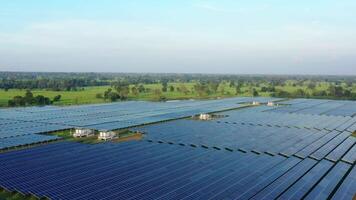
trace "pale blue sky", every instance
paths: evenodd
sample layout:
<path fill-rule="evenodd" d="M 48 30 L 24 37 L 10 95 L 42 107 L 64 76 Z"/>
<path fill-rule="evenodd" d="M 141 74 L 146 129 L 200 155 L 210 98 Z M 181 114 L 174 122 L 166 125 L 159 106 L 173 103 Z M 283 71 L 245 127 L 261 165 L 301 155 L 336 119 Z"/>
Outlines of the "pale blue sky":
<path fill-rule="evenodd" d="M 0 0 L 0 71 L 83 71 L 106 72 L 161 72 L 263 74 L 356 74 L 356 0 L 211 0 L 73 0 Z"/>

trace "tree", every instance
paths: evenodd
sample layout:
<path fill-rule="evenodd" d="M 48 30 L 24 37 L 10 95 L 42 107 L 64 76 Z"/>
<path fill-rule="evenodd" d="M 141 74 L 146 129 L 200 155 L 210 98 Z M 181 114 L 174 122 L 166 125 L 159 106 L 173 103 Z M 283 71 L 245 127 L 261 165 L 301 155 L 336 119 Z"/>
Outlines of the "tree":
<path fill-rule="evenodd" d="M 307 86 L 307 88 L 312 90 L 316 88 L 316 84 L 314 82 L 310 82 Z"/>
<path fill-rule="evenodd" d="M 225 94 L 225 90 L 224 85 L 220 88 L 220 92 L 222 96 L 223 95 Z"/>
<path fill-rule="evenodd" d="M 215 92 L 216 94 L 219 86 L 219 83 L 217 82 L 209 82 L 209 90 L 215 94 Z"/>
<path fill-rule="evenodd" d="M 268 88 L 264 86 L 261 88 L 261 92 L 267 92 L 268 90 Z"/>
<path fill-rule="evenodd" d="M 181 84 L 179 87 L 179 91 L 186 95 L 190 93 L 188 92 L 190 92 L 184 84 Z"/>
<path fill-rule="evenodd" d="M 104 98 L 105 100 L 109 98 L 109 94 L 113 91 L 112 90 L 110 87 L 108 90 L 104 92 Z"/>
<path fill-rule="evenodd" d="M 16 105 L 15 101 L 10 99 L 9 101 L 8 99 L 8 106 L 11 107 L 15 107 Z"/>
<path fill-rule="evenodd" d="M 278 97 L 285 98 L 290 97 L 290 93 L 286 91 L 282 90 L 277 90 L 276 92 L 272 93 L 272 95 L 270 96 L 274 97 Z"/>
<path fill-rule="evenodd" d="M 209 93 L 209 89 L 207 85 L 206 84 L 198 83 L 197 83 L 194 85 L 194 89 L 197 94 L 198 92 L 198 96 L 203 97 L 203 96 L 207 96 Z"/>
<path fill-rule="evenodd" d="M 167 92 L 168 84 L 165 80 L 163 83 L 162 81 L 162 92 Z"/>
<path fill-rule="evenodd" d="M 338 97 L 342 97 L 344 93 L 342 86 L 340 86 L 330 85 L 328 89 L 329 95 L 329 96 Z"/>
<path fill-rule="evenodd" d="M 17 106 L 25 106 L 26 104 L 25 98 L 24 98 L 21 96 L 17 96 L 13 97 L 13 99 L 8 101 L 8 105 L 12 107 Z"/>
<path fill-rule="evenodd" d="M 306 94 L 304 90 L 299 88 L 300 89 L 298 89 L 294 92 L 294 96 L 298 97 L 302 97 L 306 96 Z"/>
<path fill-rule="evenodd" d="M 145 92 L 145 88 L 142 84 L 140 85 L 139 85 L 138 89 L 139 93 L 141 93 Z"/>
<path fill-rule="evenodd" d="M 158 89 L 154 89 L 154 99 L 158 101 L 162 101 L 166 100 L 166 97 L 162 95 L 162 91 Z"/>
<path fill-rule="evenodd" d="M 114 92 L 110 92 L 112 93 L 109 93 L 109 98 L 111 102 L 117 101 L 120 97 L 118 93 Z"/>
<path fill-rule="evenodd" d="M 236 84 L 235 83 L 234 81 L 230 81 L 229 86 L 230 88 L 234 88 Z"/>
<path fill-rule="evenodd" d="M 56 102 L 60 101 L 61 97 L 61 95 L 56 95 L 53 99 L 54 102 Z"/>
<path fill-rule="evenodd" d="M 32 105 L 34 102 L 33 103 L 34 99 L 33 94 L 30 90 L 26 90 L 26 92 L 24 98 L 25 104 L 30 105 Z"/>
<path fill-rule="evenodd" d="M 239 84 L 235 86 L 236 94 L 235 92 L 236 95 L 241 94 L 242 90 L 241 92 L 241 85 Z"/>
<path fill-rule="evenodd" d="M 317 91 L 319 90 L 315 90 L 312 92 L 312 96 L 319 97 L 327 96 L 327 94 L 325 90 Z"/>
<path fill-rule="evenodd" d="M 38 95 L 34 97 L 31 91 L 27 90 L 24 96 L 25 97 L 20 96 L 16 96 L 12 98 L 14 99 L 8 101 L 8 105 L 12 107 L 17 106 L 36 105 L 42 106 L 45 105 L 49 105 L 53 103 L 49 98 L 42 95 Z"/>
<path fill-rule="evenodd" d="M 113 84 L 113 85 L 117 92 L 121 100 L 126 100 L 128 97 L 129 91 L 130 93 L 129 84 L 126 82 L 116 82 L 114 83 Z"/>
<path fill-rule="evenodd" d="M 108 90 L 104 92 L 104 98 L 105 100 L 108 99 L 112 102 L 117 101 L 119 98 L 120 100 L 120 95 L 112 90 L 110 87 Z"/>
<path fill-rule="evenodd" d="M 259 96 L 259 94 L 255 88 L 252 89 L 252 94 L 254 97 Z"/>
<path fill-rule="evenodd" d="M 133 86 L 131 89 L 131 93 L 135 96 L 137 96 L 139 93 L 138 88 L 137 90 L 136 86 Z"/>
<path fill-rule="evenodd" d="M 37 95 L 34 99 L 34 100 L 37 106 L 38 105 L 42 106 L 45 105 L 50 105 L 51 103 L 50 99 L 47 97 L 42 96 L 44 95 Z"/>
<path fill-rule="evenodd" d="M 351 91 L 347 89 L 344 90 L 344 95 L 342 96 L 347 97 L 351 97 L 352 95 Z"/>
<path fill-rule="evenodd" d="M 174 92 L 175 89 L 173 85 L 170 85 L 169 88 L 170 92 Z"/>

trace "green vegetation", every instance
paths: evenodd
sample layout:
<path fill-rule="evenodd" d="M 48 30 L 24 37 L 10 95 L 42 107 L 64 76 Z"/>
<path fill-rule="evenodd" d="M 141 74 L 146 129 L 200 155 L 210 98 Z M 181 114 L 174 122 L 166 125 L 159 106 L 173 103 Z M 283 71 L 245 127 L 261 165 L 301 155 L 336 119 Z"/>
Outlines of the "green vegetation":
<path fill-rule="evenodd" d="M 61 105 L 72 105 L 96 103 L 101 103 L 130 100 L 141 100 L 160 101 L 182 99 L 201 99 L 220 98 L 238 96 L 267 96 L 289 98 L 315 98 L 356 100 L 356 77 L 352 76 L 286 76 L 238 75 L 212 75 L 190 74 L 126 74 L 84 73 L 34 73 L 0 72 L 0 107 L 15 106 L 48 105 L 48 104 Z M 27 99 L 26 91 L 30 89 L 33 96 Z"/>
<path fill-rule="evenodd" d="M 117 138 L 112 141 L 117 142 L 123 142 L 135 140 L 141 140 L 143 138 L 143 134 L 138 132 L 134 132 L 127 129 L 123 129 L 125 130 L 119 130 L 114 132 L 118 133 L 118 138 Z"/>
<path fill-rule="evenodd" d="M 59 131 L 51 133 L 53 135 L 55 135 L 61 137 L 63 140 L 77 142 L 88 144 L 95 144 L 103 142 L 105 142 L 97 139 L 98 136 L 97 135 L 88 137 L 74 138 L 72 135 L 72 131 L 74 130 L 62 130 L 64 131 Z M 119 137 L 113 141 L 127 141 L 124 139 L 131 138 L 135 139 L 143 137 L 138 133 L 137 132 L 133 132 L 127 129 L 122 129 L 124 130 L 119 130 L 115 131 L 118 135 Z"/>
<path fill-rule="evenodd" d="M 75 139 L 72 135 L 72 131 L 74 130 L 69 130 L 69 129 L 67 130 L 59 131 L 51 133 L 53 135 L 55 135 L 61 137 L 63 140 L 70 141 L 78 142 L 88 144 L 96 144 L 101 142 L 103 142 L 99 140 L 98 141 L 97 136 L 86 137 L 76 138 Z"/>
<path fill-rule="evenodd" d="M 18 96 L 13 97 L 13 99 L 8 100 L 8 106 L 12 107 L 19 106 L 31 106 L 35 105 L 40 106 L 49 105 L 53 103 L 54 102 L 60 101 L 61 95 L 57 95 L 53 98 L 52 102 L 49 98 L 42 95 L 40 95 L 34 96 L 32 92 L 29 90 L 27 90 L 24 96 L 16 95 Z"/>
<path fill-rule="evenodd" d="M 25 196 L 17 192 L 9 192 L 0 188 L 0 200 L 36 200 L 37 198 L 33 196 L 29 195 L 30 196 Z"/>
<path fill-rule="evenodd" d="M 55 135 L 60 137 L 65 140 L 70 140 L 74 139 L 71 132 L 73 132 L 69 129 L 67 130 L 58 131 L 51 133 L 51 135 Z"/>
<path fill-rule="evenodd" d="M 60 101 L 54 102 L 53 101 L 53 105 L 72 105 L 83 104 L 98 103 L 102 103 L 106 102 L 102 99 L 95 98 L 97 93 L 102 93 L 109 87 L 107 86 L 103 86 L 99 87 L 86 87 L 85 90 L 71 91 L 52 91 L 40 89 L 35 89 L 30 91 L 35 95 L 33 96 L 40 95 L 53 99 L 58 95 L 62 95 Z M 7 91 L 0 89 L 0 107 L 4 107 L 8 106 L 8 101 L 14 97 L 19 95 L 21 96 L 25 94 L 27 90 L 21 89 L 10 89 Z"/>

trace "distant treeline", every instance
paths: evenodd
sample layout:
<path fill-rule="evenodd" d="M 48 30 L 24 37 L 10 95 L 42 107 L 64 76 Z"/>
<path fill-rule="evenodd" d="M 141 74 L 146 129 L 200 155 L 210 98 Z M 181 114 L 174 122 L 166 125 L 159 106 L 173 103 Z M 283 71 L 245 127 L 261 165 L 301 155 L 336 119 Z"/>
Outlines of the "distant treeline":
<path fill-rule="evenodd" d="M 289 80 L 294 80 L 301 83 L 308 80 L 311 81 L 322 82 L 320 81 L 339 83 L 344 82 L 353 84 L 356 80 L 356 76 L 333 76 L 281 75 L 231 75 L 209 74 L 163 74 L 115 73 L 63 73 L 29 72 L 0 72 L 0 88 L 5 89 L 45 89 L 57 91 L 65 91 L 75 90 L 82 87 L 110 85 L 114 81 L 125 82 L 129 84 L 145 84 L 171 82 L 188 82 L 197 81 L 202 83 L 213 82 L 229 81 L 233 82 L 259 84 L 267 82 L 274 86 L 282 85 Z"/>
<path fill-rule="evenodd" d="M 98 98 L 108 99 L 112 101 L 128 99 L 129 94 L 136 96 L 141 93 L 153 92 L 159 101 L 165 99 L 164 93 L 178 91 L 182 93 L 182 96 L 194 93 L 202 98 L 211 96 L 218 93 L 224 96 L 226 92 L 217 89 L 224 90 L 225 87 L 219 87 L 219 86 L 228 84 L 229 96 L 238 95 L 245 95 L 258 96 L 262 93 L 276 97 L 285 97 L 294 98 L 298 97 L 311 98 L 356 99 L 356 76 L 340 76 L 294 75 L 238 75 L 216 74 L 172 74 L 108 73 L 51 73 L 29 72 L 0 72 L 0 88 L 7 90 L 12 89 L 41 89 L 57 91 L 67 91 L 80 90 L 85 87 L 90 86 L 112 86 L 107 91 L 96 96 Z M 162 89 L 150 91 L 143 86 L 147 84 L 158 84 L 162 85 Z M 175 88 L 168 83 L 193 83 L 194 87 L 190 90 L 183 85 Z"/>

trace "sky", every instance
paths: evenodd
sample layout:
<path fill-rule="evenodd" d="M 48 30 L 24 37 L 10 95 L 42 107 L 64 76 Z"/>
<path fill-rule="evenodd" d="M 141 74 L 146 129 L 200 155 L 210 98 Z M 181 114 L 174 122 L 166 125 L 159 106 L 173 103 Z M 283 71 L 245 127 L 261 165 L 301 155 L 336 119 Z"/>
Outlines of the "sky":
<path fill-rule="evenodd" d="M 35 71 L 58 72 L 134 72 L 249 74 L 309 74 L 356 75 L 356 0 L 348 0 L 204 0 L 0 0 L 0 71 Z"/>

